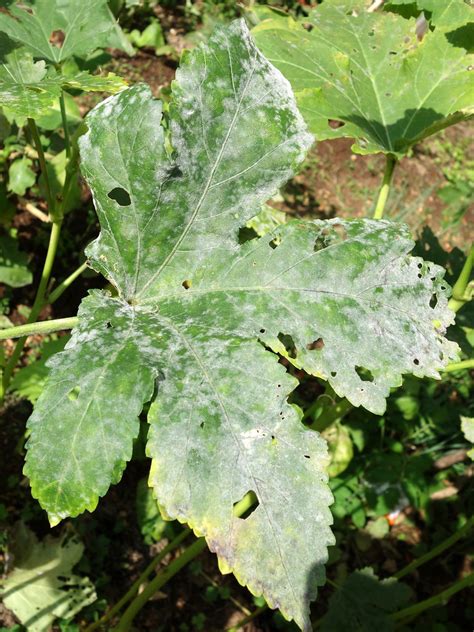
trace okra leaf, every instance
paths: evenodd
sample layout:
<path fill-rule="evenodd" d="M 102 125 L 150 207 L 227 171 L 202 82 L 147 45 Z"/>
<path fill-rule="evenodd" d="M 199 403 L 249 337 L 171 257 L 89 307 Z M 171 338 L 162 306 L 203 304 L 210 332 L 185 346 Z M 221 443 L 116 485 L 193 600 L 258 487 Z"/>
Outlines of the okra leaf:
<path fill-rule="evenodd" d="M 22 7 L 8 2 L 8 13 L 0 13 L 0 32 L 4 32 L 13 40 L 26 48 L 37 58 L 58 64 L 72 56 L 83 56 L 98 48 L 111 47 L 121 48 L 131 54 L 134 50 L 127 42 L 109 8 L 106 0 L 35 0 L 27 0 L 21 3 Z"/>
<path fill-rule="evenodd" d="M 328 611 L 322 621 L 321 628 L 322 632 L 344 632 L 349 626 L 356 632 L 370 632 L 374 630 L 384 630 L 391 632 L 395 629 L 395 623 L 389 616 L 408 602 L 412 594 L 409 586 L 392 578 L 381 580 L 375 575 L 372 568 L 364 568 L 351 573 L 344 581 L 342 585 L 330 598 Z"/>
<path fill-rule="evenodd" d="M 438 0 L 390 0 L 384 5 L 384 9 L 389 11 L 396 10 L 400 6 L 411 6 L 415 7 L 418 13 L 425 12 L 425 17 L 429 18 L 430 23 L 436 27 L 447 32 L 466 25 L 473 22 L 473 8 L 464 0 L 445 0 L 443 3 Z"/>
<path fill-rule="evenodd" d="M 33 496 L 38 498 L 47 509 L 52 526 L 68 515 L 76 515 L 87 509 L 92 512 L 97 505 L 98 497 L 104 495 L 110 485 L 119 481 L 126 463 L 131 457 L 133 442 L 139 431 L 139 415 L 143 405 L 152 396 L 154 385 L 154 371 L 143 364 L 143 354 L 139 346 L 140 340 L 146 345 L 146 338 L 137 330 L 136 321 L 130 307 L 97 292 L 84 299 L 79 310 L 80 325 L 75 330 L 64 351 L 57 354 L 48 361 L 50 376 L 28 422 L 31 433 L 25 473 L 30 479 Z"/>
<path fill-rule="evenodd" d="M 6 56 L 5 63 L 0 64 L 0 106 L 12 112 L 15 116 L 27 118 L 35 118 L 46 112 L 60 96 L 61 84 L 56 73 L 49 72 L 44 61 L 34 62 L 32 56 L 21 49 L 16 49 Z M 0 13 L 0 18 L 4 15 Z"/>
<path fill-rule="evenodd" d="M 28 267 L 28 258 L 26 253 L 20 251 L 18 247 L 18 241 L 9 235 L 0 234 L 0 283 L 4 283 L 12 287 L 21 287 L 28 285 L 32 282 L 32 274 Z"/>
<path fill-rule="evenodd" d="M 51 68 L 47 68 L 44 60 L 34 62 L 31 54 L 20 48 L 13 51 L 5 56 L 5 63 L 0 64 L 0 106 L 6 109 L 19 119 L 30 118 L 37 119 L 49 111 L 49 110 L 59 98 L 62 89 L 72 88 L 87 91 L 105 91 L 114 93 L 124 88 L 126 83 L 120 78 L 112 73 L 105 76 L 97 76 L 84 72 L 80 72 L 76 75 L 71 77 L 64 77 Z"/>
<path fill-rule="evenodd" d="M 117 288 L 114 298 L 97 291 L 82 303 L 79 326 L 63 353 L 54 360 L 48 385 L 38 401 L 31 419 L 26 471 L 31 480 L 33 493 L 54 520 L 94 507 L 98 497 L 120 475 L 142 403 L 151 399 L 148 453 L 152 460 L 150 482 L 164 515 L 190 524 L 196 533 L 205 536 L 224 572 L 233 571 L 241 583 L 309 631 L 309 604 L 322 580 L 327 545 L 331 543 L 326 446 L 319 435 L 301 425 L 299 413 L 286 399 L 297 382 L 279 365 L 275 352 L 288 356 L 293 363 L 328 379 L 337 392 L 374 411 L 384 411 L 384 398 L 405 372 L 434 376 L 456 351 L 442 336 L 452 319 L 441 269 L 409 256 L 412 244 L 404 227 L 388 222 L 363 221 L 291 222 L 240 245 L 239 232 L 295 170 L 312 142 L 286 80 L 257 50 L 242 21 L 217 31 L 206 44 L 185 55 L 173 86 L 166 126 L 161 126 L 162 108 L 145 86 L 135 86 L 101 103 L 87 116 L 88 131 L 80 140 L 82 171 L 91 188 L 101 226 L 100 237 L 86 250 L 91 264 Z M 96 409 L 106 421 L 106 442 L 113 446 L 104 472 Z M 234 516 L 234 507 L 249 491 L 255 495 L 254 511 L 247 517 Z M 63 449 L 50 448 L 52 431 L 65 437 Z M 113 439 L 112 419 L 126 436 L 119 444 Z M 73 408 L 66 402 L 77 385 L 82 389 Z M 64 400 L 60 418 L 53 404 Z M 116 360 L 117 350 L 127 348 Z"/>
<path fill-rule="evenodd" d="M 292 84 L 301 111 L 311 130 L 318 139 L 348 137 L 356 140 L 352 150 L 363 154 L 381 152 L 404 155 L 413 144 L 434 133 L 469 116 L 473 110 L 474 75 L 471 71 L 473 59 L 462 46 L 456 46 L 441 27 L 425 33 L 421 41 L 417 38 L 415 21 L 389 12 L 368 13 L 363 2 L 343 0 L 327 0 L 307 17 L 311 27 L 307 29 L 301 23 L 288 19 L 286 24 L 279 20 L 265 20 L 253 30 L 256 42 L 267 58 L 282 71 Z M 467 20 L 474 11 L 466 5 L 463 20 Z M 434 13 L 441 20 L 439 7 Z"/>

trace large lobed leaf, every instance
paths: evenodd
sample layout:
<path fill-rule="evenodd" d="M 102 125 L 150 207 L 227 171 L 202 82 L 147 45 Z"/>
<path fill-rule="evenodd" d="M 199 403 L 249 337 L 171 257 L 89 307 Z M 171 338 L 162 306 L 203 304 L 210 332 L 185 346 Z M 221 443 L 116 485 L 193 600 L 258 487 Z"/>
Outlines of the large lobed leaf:
<path fill-rule="evenodd" d="M 12 40 L 25 47 L 34 57 L 58 64 L 72 56 L 83 56 L 97 49 L 110 46 L 121 48 L 132 54 L 133 50 L 120 29 L 109 8 L 106 0 L 44 0 L 26 0 L 20 3 L 6 2 L 9 13 L 0 12 L 0 32 L 6 33 Z"/>
<path fill-rule="evenodd" d="M 293 222 L 239 246 L 239 230 L 292 174 L 311 143 L 286 80 L 257 51 L 242 21 L 218 31 L 207 44 L 186 55 L 176 77 L 168 119 L 169 140 L 161 124 L 161 105 L 145 86 L 136 86 L 100 104 L 88 115 L 88 133 L 81 138 L 82 170 L 92 190 L 101 225 L 101 236 L 87 249 L 91 265 L 106 276 L 118 291 L 115 297 L 96 291 L 81 304 L 79 324 L 65 350 L 54 358 L 50 380 L 31 417 L 26 470 L 33 492 L 54 521 L 93 508 L 110 483 L 118 480 L 137 432 L 137 415 L 157 386 L 148 417 L 150 425 L 148 453 L 152 460 L 150 482 L 165 516 L 189 523 L 197 534 L 205 535 L 224 572 L 234 571 L 238 580 L 309 631 L 308 605 L 322 582 L 327 545 L 331 543 L 326 442 L 301 424 L 298 411 L 286 399 L 296 384 L 269 349 L 288 355 L 293 363 L 328 379 L 339 394 L 380 413 L 390 386 L 400 383 L 402 372 L 436 376 L 455 351 L 442 335 L 451 320 L 441 268 L 407 256 L 412 245 L 405 228 L 388 222 Z M 258 505 L 247 519 L 234 516 L 234 507 L 248 491 L 254 493 Z M 285 349 L 281 334 L 292 337 L 296 352 Z"/>
<path fill-rule="evenodd" d="M 292 84 L 300 108 L 311 130 L 318 139 L 347 137 L 355 139 L 354 150 L 360 154 L 382 152 L 404 155 L 415 142 L 472 114 L 474 89 L 473 58 L 447 31 L 471 23 L 474 11 L 461 0 L 451 0 L 445 3 L 437 0 L 422 0 L 419 4 L 432 9 L 434 31 L 428 30 L 421 42 L 417 39 L 415 21 L 390 12 L 367 12 L 366 0 L 327 0 L 307 17 L 310 28 L 289 18 L 286 22 L 279 18 L 264 21 L 253 30 L 257 44 L 270 61 L 282 71 Z M 333 121 L 339 121 L 339 126 L 335 127 Z"/>

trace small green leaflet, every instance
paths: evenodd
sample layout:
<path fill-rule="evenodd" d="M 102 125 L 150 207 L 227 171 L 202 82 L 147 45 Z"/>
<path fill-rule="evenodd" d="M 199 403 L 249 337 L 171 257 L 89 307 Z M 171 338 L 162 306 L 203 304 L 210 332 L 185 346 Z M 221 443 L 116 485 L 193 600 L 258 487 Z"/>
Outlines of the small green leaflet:
<path fill-rule="evenodd" d="M 380 11 L 368 14 L 365 2 L 354 0 L 327 0 L 308 16 L 311 30 L 289 18 L 285 23 L 281 19 L 264 21 L 254 29 L 255 40 L 262 51 L 289 79 L 295 92 L 300 109 L 311 130 L 319 140 L 349 136 L 355 140 L 353 150 L 362 154 L 382 152 L 403 156 L 413 144 L 438 131 L 471 115 L 473 111 L 474 75 L 471 71 L 474 60 L 462 46 L 455 45 L 443 28 L 441 12 L 433 10 L 436 28 L 427 32 L 421 41 L 416 40 L 415 19 L 406 19 L 393 13 Z M 474 11 L 465 5 L 464 21 Z M 465 4 L 458 0 L 456 5 Z M 334 129 L 334 122 L 340 125 Z"/>
<path fill-rule="evenodd" d="M 83 56 L 99 48 L 111 47 L 120 48 L 132 55 L 133 50 L 119 27 L 110 10 L 106 0 L 26 0 L 20 3 L 23 7 L 8 3 L 9 14 L 0 12 L 0 32 L 4 32 L 13 40 L 30 51 L 34 57 L 58 64 L 72 56 Z"/>
<path fill-rule="evenodd" d="M 9 235 L 0 235 L 0 283 L 4 283 L 12 287 L 21 287 L 28 285 L 32 282 L 32 274 L 27 265 L 28 261 L 27 255 L 19 250 L 18 245 L 18 241 Z"/>
<path fill-rule="evenodd" d="M 33 186 L 36 181 L 36 174 L 32 168 L 32 160 L 24 156 L 13 161 L 8 168 L 8 190 L 21 196 L 25 195 L 27 189 Z"/>
<path fill-rule="evenodd" d="M 59 74 L 52 68 L 47 68 L 43 60 L 34 62 L 31 54 L 22 49 L 16 49 L 5 56 L 5 63 L 0 63 L 0 106 L 12 113 L 15 117 L 36 119 L 42 115 L 46 114 L 59 98 L 62 89 L 72 88 L 87 91 L 106 91 L 114 93 L 122 89 L 125 85 L 123 80 L 112 73 L 104 77 L 92 75 L 86 72 L 81 72 L 72 77 L 65 77 Z"/>
<path fill-rule="evenodd" d="M 313 141 L 297 109 L 289 83 L 258 51 L 242 21 L 217 31 L 206 44 L 184 55 L 174 83 L 167 123 L 171 138 L 165 139 L 161 105 L 145 86 L 136 86 L 104 101 L 87 116 L 88 133 L 80 138 L 82 170 L 92 190 L 101 226 L 100 237 L 86 250 L 91 264 L 117 288 L 116 297 L 95 290 L 80 304 L 79 323 L 64 351 L 50 360 L 51 375 L 29 421 L 30 434 L 25 472 L 30 479 L 33 494 L 48 512 L 52 523 L 94 508 L 111 483 L 118 481 L 131 453 L 143 404 L 153 398 L 148 417 L 150 425 L 147 452 L 152 460 L 150 483 L 164 516 L 188 523 L 218 555 L 221 571 L 234 573 L 240 582 L 309 631 L 309 604 L 323 580 L 327 545 L 333 542 L 326 469 L 329 459 L 324 439 L 301 424 L 299 411 L 286 400 L 297 384 L 271 350 L 287 355 L 294 364 L 329 380 L 336 392 L 376 412 L 383 412 L 390 387 L 400 384 L 403 372 L 434 376 L 457 349 L 442 336 L 453 317 L 447 306 L 448 290 L 439 267 L 407 255 L 413 245 L 405 227 L 388 222 L 365 221 L 289 222 L 240 246 L 239 231 L 293 174 Z M 234 515 L 234 506 L 250 491 L 259 503 L 245 520 Z M 283 347 L 285 336 L 294 341 L 294 355 Z M 359 377 L 360 366 L 372 377 L 367 382 Z"/>

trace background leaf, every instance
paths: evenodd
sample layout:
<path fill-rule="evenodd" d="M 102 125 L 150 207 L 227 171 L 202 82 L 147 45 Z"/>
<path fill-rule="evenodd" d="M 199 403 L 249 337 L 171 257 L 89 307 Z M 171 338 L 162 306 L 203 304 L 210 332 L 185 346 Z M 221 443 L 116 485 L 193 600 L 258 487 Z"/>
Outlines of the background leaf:
<path fill-rule="evenodd" d="M 462 47 L 455 46 L 439 27 L 427 32 L 421 42 L 416 39 L 415 21 L 387 12 L 367 13 L 362 2 L 356 11 L 353 3 L 342 0 L 327 0 L 308 16 L 311 31 L 289 18 L 284 24 L 281 19 L 264 21 L 254 29 L 257 44 L 266 56 L 287 76 L 296 94 L 299 106 L 312 132 L 320 139 L 347 137 L 356 139 L 352 150 L 363 154 L 381 152 L 403 155 L 415 143 L 429 135 L 468 116 L 473 106 L 474 77 L 470 70 L 472 59 Z M 466 8 L 464 20 L 474 13 L 472 9 Z"/>
<path fill-rule="evenodd" d="M 107 0 L 82 0 L 79 4 L 74 0 L 26 0 L 24 9 L 13 4 L 8 7 L 9 13 L 0 13 L 0 29 L 12 39 L 28 49 L 35 57 L 57 64 L 72 56 L 82 56 L 96 49 L 111 46 L 122 49 L 129 53 L 133 52 L 118 26 L 107 4 Z"/>
<path fill-rule="evenodd" d="M 27 255 L 19 250 L 17 240 L 8 235 L 0 235 L 0 283 L 4 283 L 12 287 L 21 287 L 28 285 L 32 282 L 32 274 L 28 267 L 28 260 Z"/>
<path fill-rule="evenodd" d="M 56 618 L 70 618 L 87 605 L 96 600 L 95 588 L 87 577 L 81 577 L 72 573 L 73 568 L 81 558 L 84 548 L 77 538 L 64 535 L 58 538 L 48 536 L 40 543 L 33 532 L 21 523 L 16 532 L 16 545 L 13 549 L 14 556 L 14 565 L 12 570 L 4 581 L 1 593 L 5 606 L 12 610 L 29 632 L 47 632 Z"/>
<path fill-rule="evenodd" d="M 405 584 L 401 583 L 394 579 L 379 580 L 371 568 L 365 568 L 351 574 L 337 591 L 330 599 L 328 612 L 323 619 L 321 627 L 322 632 L 344 632 L 349 626 L 356 632 L 373 632 L 373 630 L 386 630 L 390 632 L 395 629 L 395 625 L 388 615 L 394 612 L 408 601 L 411 595 L 411 589 Z"/>

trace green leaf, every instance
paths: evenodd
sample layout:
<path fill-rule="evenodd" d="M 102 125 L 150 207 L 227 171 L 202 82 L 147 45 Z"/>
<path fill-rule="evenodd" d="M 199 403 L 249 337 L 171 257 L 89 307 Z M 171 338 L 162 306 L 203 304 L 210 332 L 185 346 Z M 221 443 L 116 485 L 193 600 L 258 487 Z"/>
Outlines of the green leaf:
<path fill-rule="evenodd" d="M 19 250 L 17 240 L 7 235 L 0 235 L 0 283 L 4 283 L 12 287 L 22 287 L 28 285 L 32 282 L 32 274 L 27 266 L 28 262 L 27 255 Z"/>
<path fill-rule="evenodd" d="M 339 422 L 335 422 L 321 434 L 328 443 L 330 459 L 330 464 L 328 468 L 328 472 L 329 476 L 333 477 L 337 476 L 347 469 L 353 457 L 353 443 L 348 428 Z"/>
<path fill-rule="evenodd" d="M 464 435 L 465 439 L 474 445 L 474 418 L 470 417 L 465 417 L 461 416 L 461 429 Z M 474 447 L 468 451 L 468 456 L 474 461 Z"/>
<path fill-rule="evenodd" d="M 68 515 L 76 515 L 87 509 L 92 512 L 97 505 L 98 497 L 105 494 L 110 484 L 119 481 L 126 462 L 131 458 L 133 442 L 139 431 L 138 416 L 144 402 L 150 399 L 154 386 L 154 372 L 142 363 L 148 341 L 133 323 L 135 319 L 132 309 L 101 293 L 95 292 L 83 301 L 79 312 L 80 324 L 73 334 L 64 351 L 51 358 L 47 365 L 51 370 L 50 377 L 28 423 L 31 431 L 25 474 L 29 476 L 34 497 L 40 498 L 43 506 L 47 507 L 51 524 L 55 524 Z"/>
<path fill-rule="evenodd" d="M 266 20 L 253 30 L 257 44 L 270 61 L 280 69 L 292 84 L 300 108 L 311 130 L 318 139 L 348 137 L 356 140 L 352 150 L 363 154 L 381 152 L 404 155 L 414 143 L 472 114 L 473 106 L 474 75 L 470 70 L 474 59 L 449 41 L 442 29 L 427 32 L 420 42 L 416 37 L 415 22 L 389 12 L 367 13 L 365 9 L 351 10 L 353 4 L 343 0 L 327 0 L 308 17 L 312 27 L 310 31 L 296 21 Z"/>
<path fill-rule="evenodd" d="M 132 50 L 123 35 L 107 4 L 107 0 L 83 0 L 79 3 L 75 0 L 28 0 L 23 2 L 24 8 L 14 5 L 9 5 L 9 13 L 0 13 L 0 31 L 4 32 L 13 40 L 28 49 L 35 57 L 57 64 L 72 56 L 83 56 L 96 49 L 110 46 L 120 48 L 130 53 Z"/>
<path fill-rule="evenodd" d="M 408 601 L 412 592 L 408 586 L 394 579 L 379 580 L 371 568 L 364 568 L 349 575 L 342 585 L 329 601 L 329 609 L 322 622 L 321 632 L 345 632 L 349 627 L 356 632 L 372 632 L 376 630 L 384 630 L 391 632 L 395 629 L 395 625 L 388 615 L 394 612 Z"/>
<path fill-rule="evenodd" d="M 25 195 L 27 189 L 34 185 L 36 181 L 36 175 L 32 168 L 32 160 L 26 157 L 22 157 L 13 161 L 10 165 L 8 171 L 8 184 L 7 186 L 8 190 L 21 196 Z"/>
<path fill-rule="evenodd" d="M 33 404 L 37 401 L 45 386 L 50 370 L 46 365 L 47 360 L 53 355 L 63 350 L 65 345 L 68 340 L 68 336 L 63 336 L 55 340 L 51 340 L 44 343 L 41 348 L 41 358 L 35 360 L 30 364 L 19 369 L 12 379 L 10 389 L 14 392 L 27 399 Z"/>
<path fill-rule="evenodd" d="M 34 62 L 31 54 L 26 52 L 22 49 L 16 49 L 4 58 L 6 63 L 0 64 L 0 105 L 19 118 L 32 118 L 37 119 L 47 114 L 57 102 L 61 93 L 61 89 L 80 89 L 86 91 L 105 91 L 114 93 L 124 88 L 125 82 L 111 72 L 106 76 L 96 76 L 84 71 L 70 77 L 64 77 L 58 74 L 52 69 L 47 69 L 45 62 L 42 60 Z M 4 15 L 0 13 L 0 21 Z"/>
<path fill-rule="evenodd" d="M 408 256 L 412 243 L 405 228 L 388 222 L 363 221 L 291 222 L 264 236 L 239 245 L 239 232 L 298 167 L 312 141 L 298 112 L 288 83 L 255 48 L 243 21 L 217 31 L 208 43 L 184 55 L 174 83 L 165 134 L 161 124 L 162 108 L 145 86 L 135 86 L 103 102 L 87 116 L 88 133 L 80 138 L 82 170 L 92 190 L 101 226 L 100 237 L 86 250 L 91 264 L 117 288 L 115 297 L 96 291 L 81 304 L 79 325 L 63 353 L 53 360 L 51 376 L 31 418 L 26 469 L 33 491 L 53 521 L 94 508 L 99 497 L 120 475 L 138 430 L 136 419 L 144 403 L 154 396 L 148 417 L 150 427 L 147 451 L 152 460 L 150 480 L 163 515 L 189 523 L 217 554 L 222 572 L 234 572 L 239 581 L 309 631 L 309 604 L 323 580 L 327 545 L 333 542 L 326 471 L 328 456 L 324 439 L 300 423 L 300 412 L 286 400 L 297 384 L 271 350 L 287 355 L 295 365 L 328 379 L 338 393 L 379 413 L 391 388 L 407 372 L 436 377 L 456 349 L 441 335 L 452 319 L 441 269 Z M 234 516 L 234 505 L 252 491 L 257 501 L 249 517 Z M 294 353 L 281 343 L 292 337 Z M 80 392 L 72 403 L 69 396 L 80 385 Z"/>
<path fill-rule="evenodd" d="M 17 49 L 5 57 L 6 63 L 0 64 L 0 105 L 19 117 L 28 118 L 35 118 L 46 112 L 60 96 L 61 85 L 57 75 L 48 71 L 44 60 L 34 62 L 32 56 L 21 49 Z M 0 29 L 2 19 L 5 15 L 0 12 Z"/>
<path fill-rule="evenodd" d="M 56 618 L 71 618 L 84 607 L 96 600 L 94 586 L 87 577 L 81 577 L 72 573 L 73 568 L 81 558 L 84 548 L 77 538 L 64 535 L 58 538 L 48 536 L 39 543 L 34 533 L 21 523 L 16 532 L 16 542 L 13 548 L 14 558 L 14 567 L 4 582 L 1 593 L 4 605 L 12 610 L 29 632 L 47 632 Z"/>

